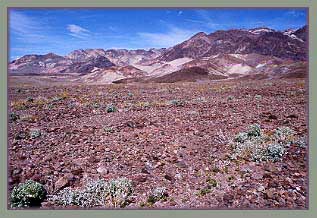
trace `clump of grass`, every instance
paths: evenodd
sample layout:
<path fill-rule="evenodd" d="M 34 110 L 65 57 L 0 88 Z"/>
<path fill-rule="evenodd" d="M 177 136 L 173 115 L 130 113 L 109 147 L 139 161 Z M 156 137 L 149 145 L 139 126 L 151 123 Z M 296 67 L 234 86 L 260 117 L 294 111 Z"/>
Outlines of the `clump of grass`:
<path fill-rule="evenodd" d="M 31 103 L 35 100 L 31 97 L 27 97 L 26 102 Z"/>
<path fill-rule="evenodd" d="M 118 111 L 117 110 L 117 108 L 113 105 L 108 105 L 106 109 L 107 113 L 110 113 Z"/>
<path fill-rule="evenodd" d="M 262 96 L 260 95 L 255 95 L 254 97 L 257 101 L 261 101 L 262 100 Z"/>
<path fill-rule="evenodd" d="M 208 185 L 208 187 L 216 187 L 217 185 L 217 181 L 215 179 L 208 177 L 206 181 Z"/>
<path fill-rule="evenodd" d="M 137 105 L 138 107 L 145 108 L 149 108 L 150 106 L 150 102 L 138 102 Z"/>
<path fill-rule="evenodd" d="M 33 139 L 37 138 L 41 136 L 41 131 L 38 129 L 34 129 L 30 131 L 30 137 Z"/>
<path fill-rule="evenodd" d="M 33 207 L 40 206 L 41 202 L 45 199 L 47 193 L 43 185 L 37 182 L 30 180 L 29 180 L 24 183 L 22 183 L 12 189 L 11 198 L 10 200 L 12 209 L 13 208 L 30 207 Z"/>
<path fill-rule="evenodd" d="M 19 118 L 20 120 L 20 116 L 17 114 L 13 112 L 12 111 L 9 115 L 9 120 L 10 122 L 14 122 L 18 120 Z"/>
<path fill-rule="evenodd" d="M 114 133 L 115 131 L 113 127 L 104 127 L 103 130 L 108 133 Z"/>
<path fill-rule="evenodd" d="M 149 196 L 147 201 L 149 204 L 153 204 L 158 201 L 166 199 L 168 195 L 167 196 L 166 188 L 164 187 L 158 187 L 153 190 Z"/>
<path fill-rule="evenodd" d="M 11 106 L 16 110 L 24 110 L 28 108 L 29 106 L 29 104 L 27 102 L 20 100 L 16 101 L 11 102 Z"/>
<path fill-rule="evenodd" d="M 15 136 L 15 140 L 18 140 L 25 139 L 29 136 L 26 132 L 22 131 L 18 132 Z"/>
<path fill-rule="evenodd" d="M 234 100 L 234 96 L 228 96 L 227 99 L 227 101 L 231 101 Z"/>
<path fill-rule="evenodd" d="M 298 147 L 302 148 L 306 148 L 307 146 L 307 138 L 308 137 L 304 136 L 295 141 L 295 143 Z"/>
<path fill-rule="evenodd" d="M 83 207 L 83 208 L 100 207 L 108 206 L 113 207 L 125 207 L 129 203 L 129 199 L 133 192 L 133 187 L 131 181 L 125 178 L 114 179 L 116 180 L 107 181 L 103 180 L 89 181 L 82 190 L 77 189 L 72 189 L 68 187 L 62 190 L 58 193 L 54 195 L 50 196 L 49 200 L 53 202 L 58 205 L 64 206 L 68 206 L 73 205 Z"/>
<path fill-rule="evenodd" d="M 171 100 L 169 103 L 169 104 L 175 106 L 179 106 L 177 107 L 181 106 L 181 107 L 185 105 L 185 101 L 181 100 L 173 99 L 175 100 Z"/>
<path fill-rule="evenodd" d="M 212 191 L 211 190 L 211 189 L 207 187 L 200 189 L 197 194 L 199 196 L 204 196 Z"/>
<path fill-rule="evenodd" d="M 96 109 L 99 108 L 100 108 L 100 104 L 96 102 L 95 101 L 92 105 L 92 107 Z"/>

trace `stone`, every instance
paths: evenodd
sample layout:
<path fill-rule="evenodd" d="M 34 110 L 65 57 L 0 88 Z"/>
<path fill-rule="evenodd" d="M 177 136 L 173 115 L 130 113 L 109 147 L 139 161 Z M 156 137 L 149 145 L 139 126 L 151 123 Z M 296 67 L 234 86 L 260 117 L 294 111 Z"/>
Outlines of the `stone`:
<path fill-rule="evenodd" d="M 67 174 L 62 177 L 59 178 L 55 183 L 55 191 L 57 191 L 69 185 L 70 185 L 70 184 L 74 179 L 74 178 L 73 174 L 69 173 L 71 174 Z"/>

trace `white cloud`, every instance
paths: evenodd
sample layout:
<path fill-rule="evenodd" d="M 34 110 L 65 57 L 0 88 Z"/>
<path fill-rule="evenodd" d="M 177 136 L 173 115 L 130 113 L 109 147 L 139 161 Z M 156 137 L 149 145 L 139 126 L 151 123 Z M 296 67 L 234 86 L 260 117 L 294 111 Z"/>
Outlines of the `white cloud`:
<path fill-rule="evenodd" d="M 196 11 L 198 15 L 202 18 L 204 23 L 206 27 L 210 28 L 214 28 L 218 26 L 219 26 L 219 24 L 214 22 L 214 21 L 210 16 L 208 12 L 209 11 L 203 10 L 198 10 Z"/>
<path fill-rule="evenodd" d="M 157 48 L 160 47 L 165 47 L 165 48 L 173 46 L 182 42 L 188 39 L 192 36 L 199 31 L 178 28 L 174 26 L 170 26 L 167 32 L 163 33 L 156 33 L 142 32 L 138 33 L 138 35 L 141 39 L 139 40 L 146 42 L 148 45 L 148 47 L 153 47 Z"/>
<path fill-rule="evenodd" d="M 178 11 L 178 15 L 179 17 L 182 13 L 183 15 L 183 11 Z"/>
<path fill-rule="evenodd" d="M 77 38 L 81 39 L 85 39 L 90 36 L 90 31 L 84 28 L 74 24 L 69 24 L 68 26 L 67 24 L 67 29 L 70 33 L 68 34 L 70 35 Z"/>
<path fill-rule="evenodd" d="M 20 12 L 14 11 L 10 11 L 9 14 L 9 25 L 10 31 L 14 34 L 16 34 L 16 39 L 23 41 L 25 43 L 35 43 L 41 40 L 45 39 L 46 35 L 44 33 L 43 28 L 44 24 L 36 20 L 31 17 L 24 14 Z"/>

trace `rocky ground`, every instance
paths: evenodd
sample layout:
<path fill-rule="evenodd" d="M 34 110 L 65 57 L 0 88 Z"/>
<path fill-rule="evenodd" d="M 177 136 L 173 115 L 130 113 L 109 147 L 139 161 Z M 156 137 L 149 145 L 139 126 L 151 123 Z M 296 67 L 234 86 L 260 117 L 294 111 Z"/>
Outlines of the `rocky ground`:
<path fill-rule="evenodd" d="M 265 134 L 270 135 L 277 127 L 286 126 L 293 130 L 295 139 L 308 136 L 307 117 L 307 101 L 304 79 L 285 79 L 273 81 L 264 80 L 250 81 L 229 81 L 198 83 L 156 84 L 122 84 L 91 86 L 84 85 L 64 86 L 15 86 L 9 88 L 10 111 L 8 135 L 9 175 L 9 191 L 21 182 L 31 179 L 44 185 L 49 195 L 57 194 L 66 187 L 82 188 L 88 180 L 127 178 L 133 182 L 133 192 L 124 208 L 263 208 L 288 208 L 307 209 L 307 183 L 308 179 L 307 146 L 293 142 L 287 147 L 283 156 L 275 162 L 270 160 L 257 162 L 245 157 L 231 158 L 234 151 L 232 141 L 237 134 L 244 131 L 252 124 L 259 124 Z M 149 204 L 148 198 L 156 188 L 165 188 L 165 197 Z M 42 204 L 42 208 L 72 208 L 77 206 L 59 206 L 48 198 Z"/>

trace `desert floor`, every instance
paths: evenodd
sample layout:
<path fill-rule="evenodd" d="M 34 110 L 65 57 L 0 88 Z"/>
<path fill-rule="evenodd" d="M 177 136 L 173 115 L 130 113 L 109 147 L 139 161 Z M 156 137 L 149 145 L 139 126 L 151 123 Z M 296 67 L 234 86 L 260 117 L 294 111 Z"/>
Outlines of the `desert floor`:
<path fill-rule="evenodd" d="M 297 140 L 308 136 L 308 98 L 304 79 L 285 79 L 283 80 L 225 81 L 165 84 L 120 84 L 93 86 L 83 85 L 38 86 L 13 84 L 9 89 L 8 160 L 9 192 L 16 185 L 29 179 L 36 181 L 44 185 L 49 195 L 56 194 L 65 187 L 82 188 L 88 180 L 109 180 L 125 177 L 133 182 L 133 192 L 124 208 L 288 208 L 307 209 L 307 194 L 308 169 L 307 158 L 308 148 L 306 144 L 300 146 Z M 284 155 L 278 161 L 254 161 L 247 154 L 232 158 L 236 151 L 232 145 L 237 134 L 247 130 L 251 124 L 259 124 L 264 135 L 272 136 L 277 128 L 285 126 L 294 130 L 293 141 L 286 148 Z M 148 198 L 155 188 L 165 188 L 165 197 L 149 204 Z M 42 208 L 73 208 L 78 206 L 62 206 L 46 199 L 42 204 Z"/>

